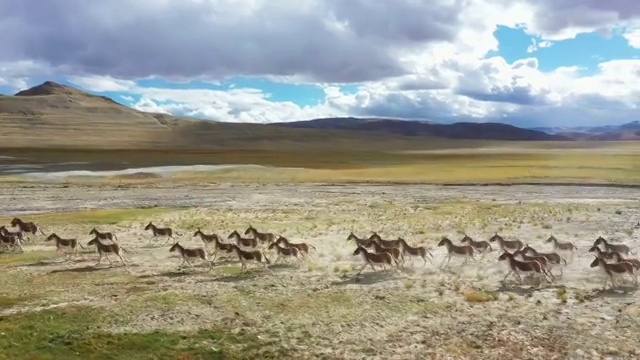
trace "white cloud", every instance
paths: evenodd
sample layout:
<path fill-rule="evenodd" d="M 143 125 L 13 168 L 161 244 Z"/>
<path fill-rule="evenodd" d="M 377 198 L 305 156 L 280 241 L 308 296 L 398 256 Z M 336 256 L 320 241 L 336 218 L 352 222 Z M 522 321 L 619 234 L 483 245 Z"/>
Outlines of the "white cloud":
<path fill-rule="evenodd" d="M 640 27 L 635 29 L 631 29 L 623 35 L 627 40 L 630 46 L 637 49 L 640 49 Z"/>
<path fill-rule="evenodd" d="M 493 33 L 497 25 L 520 26 L 539 38 L 528 47 L 531 54 L 560 40 L 571 38 L 582 32 L 627 27 L 626 38 L 631 46 L 639 47 L 640 6 L 638 1 L 559 0 L 459 0 L 375 2 L 360 0 L 283 0 L 275 3 L 267 0 L 115 0 L 99 3 L 77 0 L 0 2 L 0 32 L 5 33 L 0 50 L 0 84 L 21 88 L 54 74 L 92 91 L 124 92 L 123 100 L 133 102 L 136 109 L 210 118 L 223 121 L 266 122 L 308 119 L 316 117 L 357 115 L 417 118 L 445 121 L 467 120 L 504 121 L 520 124 L 589 121 L 594 123 L 633 120 L 640 100 L 638 59 L 603 62 L 596 73 L 584 76 L 578 67 L 563 67 L 549 73 L 539 71 L 537 59 L 521 59 L 510 64 L 500 57 L 484 58 L 488 52 L 499 48 Z M 266 92 L 234 85 L 230 90 L 152 88 L 140 86 L 135 80 L 153 76 L 174 81 L 199 80 L 216 82 L 233 75 L 263 76 L 279 82 L 314 82 L 323 88 L 326 96 L 315 106 L 299 106 L 291 102 L 274 102 Z M 336 84 L 359 83 L 356 94 L 344 94 Z"/>

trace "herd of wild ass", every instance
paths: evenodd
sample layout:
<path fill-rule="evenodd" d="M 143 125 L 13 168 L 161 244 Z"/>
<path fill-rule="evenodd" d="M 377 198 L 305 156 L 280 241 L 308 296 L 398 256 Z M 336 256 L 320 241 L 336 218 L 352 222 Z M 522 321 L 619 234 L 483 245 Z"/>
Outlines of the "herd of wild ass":
<path fill-rule="evenodd" d="M 541 252 L 519 240 L 506 240 L 496 233 L 490 237 L 488 241 L 476 241 L 465 234 L 458 245 L 445 236 L 439 241 L 438 246 L 446 248 L 446 256 L 439 267 L 448 266 L 452 257 L 464 259 L 460 266 L 465 265 L 469 259 L 477 260 L 476 253 L 483 257 L 494 250 L 491 244 L 496 244 L 501 252 L 497 259 L 508 263 L 509 271 L 503 280 L 514 274 L 521 283 L 523 275 L 532 275 L 542 281 L 553 282 L 558 274 L 553 274 L 552 270 L 558 268 L 562 277 L 563 266 L 568 264 L 563 255 L 568 255 L 571 261 L 578 247 L 569 242 L 561 242 L 552 235 L 544 242 L 552 245 L 553 252 Z M 275 263 L 284 258 L 292 258 L 299 262 L 309 256 L 309 249 L 314 247 L 305 243 L 293 243 L 283 236 L 270 233 L 260 232 L 250 225 L 242 235 L 237 231 L 232 232 L 225 241 L 216 233 L 206 234 L 198 228 L 192 236 L 201 238 L 204 247 L 188 248 L 175 241 L 170 248 L 169 252 L 178 252 L 182 259 L 180 266 L 186 264 L 193 267 L 192 260 L 201 260 L 211 268 L 219 253 L 228 257 L 235 256 L 241 263 L 241 270 L 246 270 L 248 261 L 262 263 L 265 267 L 271 263 L 265 254 L 266 250 L 274 251 L 277 256 Z M 367 266 L 374 270 L 377 265 L 386 270 L 404 267 L 406 258 L 420 257 L 426 265 L 428 259 L 433 264 L 433 253 L 424 246 L 411 246 L 402 238 L 392 239 L 384 239 L 375 232 L 368 238 L 360 238 L 351 232 L 345 240 L 355 242 L 356 248 L 352 256 L 359 255 L 363 263 L 357 274 L 359 275 Z M 588 250 L 594 258 L 590 265 L 591 269 L 597 267 L 606 275 L 604 287 L 610 282 L 614 286 L 614 278 L 628 275 L 638 287 L 636 271 L 640 270 L 640 261 L 628 256 L 633 253 L 627 245 L 610 243 L 600 235 Z M 44 235 L 39 226 L 32 222 L 25 222 L 15 217 L 10 224 L 13 230 L 0 225 L 0 243 L 9 249 L 24 251 L 22 246 L 29 234 L 35 235 L 39 232 Z M 118 243 L 116 235 L 111 232 L 101 232 L 94 228 L 88 234 L 93 237 L 86 246 L 95 246 L 98 256 L 97 266 L 105 256 L 111 265 L 108 254 L 113 254 L 119 258 L 126 267 L 129 260 L 123 254 L 129 252 Z M 66 253 L 70 256 L 77 254 L 78 247 L 85 249 L 76 238 L 63 238 L 52 232 L 44 241 L 54 241 L 58 252 Z M 174 239 L 174 230 L 168 227 L 158 227 L 150 221 L 143 230 L 151 231 L 150 244 L 152 239 L 165 238 L 164 244 Z M 212 252 L 207 250 L 213 246 Z"/>

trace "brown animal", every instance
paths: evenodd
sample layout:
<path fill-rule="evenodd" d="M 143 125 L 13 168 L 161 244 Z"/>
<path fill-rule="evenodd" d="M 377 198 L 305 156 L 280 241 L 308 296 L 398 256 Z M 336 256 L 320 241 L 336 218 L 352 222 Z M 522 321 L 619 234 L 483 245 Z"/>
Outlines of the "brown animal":
<path fill-rule="evenodd" d="M 357 237 L 352 231 L 348 237 L 347 237 L 346 241 L 351 241 L 351 240 L 355 242 L 357 246 L 361 246 L 367 248 L 372 248 L 373 246 L 374 241 L 369 239 L 361 238 Z"/>
<path fill-rule="evenodd" d="M 577 248 L 573 243 L 569 242 L 562 242 L 558 241 L 556 237 L 552 235 L 544 242 L 547 243 L 552 243 L 553 245 L 554 250 L 567 251 L 575 252 L 574 251 L 578 249 Z"/>
<path fill-rule="evenodd" d="M 252 260 L 262 263 L 265 259 L 264 266 L 267 267 L 271 263 L 269 259 L 260 251 L 256 250 L 249 251 L 245 251 L 241 249 L 236 245 L 232 244 L 233 248 L 242 264 L 241 271 L 246 270 L 247 266 L 245 261 Z"/>
<path fill-rule="evenodd" d="M 380 243 L 374 242 L 373 247 L 375 253 L 386 253 L 390 254 L 393 258 L 395 263 L 399 266 L 399 265 L 404 263 L 404 260 L 403 253 L 400 248 L 392 247 L 384 247 L 379 244 Z"/>
<path fill-rule="evenodd" d="M 516 258 L 520 257 L 522 261 L 537 261 L 542 267 L 546 269 L 549 274 L 551 279 L 555 281 L 555 277 L 550 271 L 550 266 L 549 262 L 547 258 L 543 256 L 532 256 L 526 255 L 522 249 L 520 250 L 516 250 L 513 254 L 514 258 Z"/>
<path fill-rule="evenodd" d="M 486 241 L 476 241 L 466 234 L 463 235 L 465 236 L 461 239 L 461 243 L 464 244 L 468 243 L 471 246 L 479 253 L 480 253 L 484 256 L 487 253 L 493 251 L 493 250 L 490 243 Z"/>
<path fill-rule="evenodd" d="M 173 231 L 172 229 L 168 227 L 160 228 L 155 225 L 151 222 L 150 222 L 145 226 L 144 231 L 151 230 L 154 238 L 161 237 L 161 238 L 165 238 L 165 243 L 172 239 L 173 239 Z M 148 242 L 151 243 L 151 237 Z"/>
<path fill-rule="evenodd" d="M 250 225 L 243 234 L 251 236 L 256 239 L 262 244 L 271 244 L 275 239 L 275 234 L 271 233 L 263 233 L 258 231 L 253 227 Z"/>
<path fill-rule="evenodd" d="M 506 240 L 501 236 L 496 233 L 489 239 L 490 244 L 491 242 L 495 242 L 497 241 L 502 251 L 511 251 L 511 252 L 522 249 L 525 245 L 519 240 Z"/>
<path fill-rule="evenodd" d="M 206 234 L 202 232 L 200 228 L 199 228 L 194 232 L 193 237 L 200 237 L 204 244 L 206 246 L 212 243 L 215 243 L 216 240 L 220 240 L 219 236 L 218 235 L 214 233 L 210 234 Z"/>
<path fill-rule="evenodd" d="M 452 256 L 465 258 L 462 265 L 466 264 L 469 258 L 471 258 L 475 260 L 474 255 L 474 248 L 469 245 L 458 246 L 460 245 L 454 245 L 452 241 L 446 237 L 442 237 L 441 241 L 438 244 L 438 246 L 445 246 L 447 250 L 447 256 L 440 265 L 440 268 L 444 266 L 446 260 L 446 265 L 448 265 Z"/>
<path fill-rule="evenodd" d="M 381 238 L 377 233 L 378 232 L 374 232 L 368 239 L 376 242 L 380 245 L 386 248 L 399 248 L 400 246 L 400 242 L 398 239 L 394 240 L 386 240 Z"/>
<path fill-rule="evenodd" d="M 11 231 L 7 229 L 3 224 L 1 227 L 0 225 L 0 234 L 7 236 L 15 237 L 19 239 L 23 244 L 25 241 L 23 233 L 19 228 L 18 231 Z"/>
<path fill-rule="evenodd" d="M 89 233 L 90 236 L 94 235 L 99 240 L 109 240 L 114 242 L 117 240 L 117 236 L 114 233 L 110 232 L 102 232 L 98 231 L 95 227 Z"/>
<path fill-rule="evenodd" d="M 309 245 L 305 243 L 292 243 L 286 238 L 282 236 L 279 236 L 275 242 L 275 243 L 284 245 L 284 247 L 292 247 L 297 248 L 297 249 L 301 255 L 310 257 L 309 252 L 309 247 L 313 248 L 315 251 L 316 249 L 313 245 Z"/>
<path fill-rule="evenodd" d="M 383 270 L 386 270 L 385 264 L 391 267 L 394 262 L 397 268 L 398 264 L 389 253 L 385 252 L 381 253 L 370 253 L 362 246 L 358 245 L 356 249 L 353 254 L 354 256 L 361 255 L 364 263 L 356 275 L 359 275 L 367 266 L 371 267 L 374 272 L 376 270 L 374 264 L 383 266 Z"/>
<path fill-rule="evenodd" d="M 621 254 L 616 252 L 611 253 L 613 254 L 614 261 L 618 262 L 627 262 L 631 263 L 636 270 L 640 270 L 640 260 L 632 258 L 623 258 Z"/>
<path fill-rule="evenodd" d="M 300 260 L 299 254 L 300 254 L 298 248 L 294 247 L 281 247 L 278 242 L 273 242 L 268 246 L 268 250 L 271 250 L 275 248 L 277 256 L 276 261 L 275 259 L 274 264 L 278 263 L 282 256 L 287 257 L 292 257 L 296 259 L 296 262 Z"/>
<path fill-rule="evenodd" d="M 241 237 L 239 233 L 235 230 L 228 236 L 228 239 L 231 239 L 235 241 L 238 246 L 241 246 L 249 248 L 253 248 L 257 247 L 259 241 L 255 238 L 245 238 Z"/>
<path fill-rule="evenodd" d="M 182 259 L 182 263 L 178 266 L 181 267 L 186 263 L 193 269 L 193 265 L 190 259 L 196 259 L 198 258 L 205 262 L 210 270 L 214 264 L 209 259 L 206 252 L 203 248 L 186 248 L 182 246 L 179 242 L 175 242 L 169 250 L 171 252 L 178 251 Z"/>
<path fill-rule="evenodd" d="M 30 233 L 34 235 L 35 235 L 38 230 L 42 235 L 45 235 L 43 231 L 33 222 L 25 222 L 23 221 L 19 218 L 13 218 L 13 220 L 9 223 L 13 227 L 18 227 L 22 232 L 26 233 Z"/>
<path fill-rule="evenodd" d="M 110 265 L 112 265 L 112 262 L 108 255 L 110 253 L 116 254 L 121 260 L 125 267 L 127 267 L 127 263 L 122 253 L 127 251 L 117 243 L 108 244 L 104 244 L 100 241 L 97 236 L 90 240 L 87 244 L 87 246 L 95 245 L 98 253 L 99 254 L 99 258 L 97 262 L 94 266 L 100 265 L 103 254 L 108 260 Z"/>
<path fill-rule="evenodd" d="M 533 248 L 526 244 L 524 248 L 520 250 L 526 255 L 541 256 L 545 257 L 548 261 L 549 265 L 549 273 L 552 273 L 551 269 L 557 266 L 561 267 L 560 268 L 560 275 L 563 276 L 563 270 L 562 263 L 567 266 L 567 261 L 558 254 L 556 253 L 541 253 Z"/>
<path fill-rule="evenodd" d="M 419 246 L 413 247 L 407 244 L 407 243 L 403 238 L 399 238 L 401 246 L 403 253 L 403 259 L 407 255 L 414 257 L 421 257 L 424 261 L 425 266 L 427 262 L 427 258 L 433 263 L 433 256 L 431 252 L 423 246 Z M 429 257 L 427 257 L 428 253 Z"/>
<path fill-rule="evenodd" d="M 627 274 L 632 278 L 637 288 L 638 284 L 638 280 L 634 272 L 634 268 L 632 264 L 626 261 L 617 263 L 607 263 L 601 258 L 594 256 L 595 258 L 590 265 L 591 268 L 598 267 L 604 271 L 607 276 L 602 289 L 606 289 L 607 284 L 610 280 L 612 287 L 614 284 L 614 276 L 620 275 Z"/>
<path fill-rule="evenodd" d="M 8 248 L 13 249 L 14 247 L 18 247 L 19 248 L 21 252 L 24 252 L 21 242 L 19 238 L 15 236 L 11 236 L 5 235 L 0 233 L 0 245 L 2 245 Z"/>
<path fill-rule="evenodd" d="M 546 269 L 537 261 L 520 261 L 515 259 L 513 254 L 512 254 L 507 251 L 500 255 L 498 259 L 499 261 L 508 260 L 510 270 L 503 279 L 504 282 L 513 272 L 517 277 L 519 282 L 522 283 L 522 278 L 521 273 L 530 274 L 536 274 L 543 277 L 545 281 L 550 283 L 551 281 L 548 276 Z"/>
<path fill-rule="evenodd" d="M 615 256 L 613 251 L 604 251 L 600 248 L 597 246 L 593 246 L 587 251 L 590 252 L 595 253 L 596 256 L 606 261 L 614 261 Z"/>
<path fill-rule="evenodd" d="M 593 246 L 597 246 L 601 244 L 602 244 L 604 248 L 604 250 L 613 251 L 617 252 L 621 254 L 627 255 L 631 253 L 630 249 L 627 245 L 621 244 L 611 244 L 606 241 L 602 236 L 599 236 L 594 242 Z"/>
<path fill-rule="evenodd" d="M 77 255 L 77 250 L 78 246 L 84 250 L 84 246 L 78 242 L 76 238 L 62 238 L 55 233 L 50 234 L 44 241 L 55 241 L 56 249 L 57 252 L 64 253 L 65 248 L 71 250 L 67 252 L 70 254 L 68 255 L 73 256 Z"/>

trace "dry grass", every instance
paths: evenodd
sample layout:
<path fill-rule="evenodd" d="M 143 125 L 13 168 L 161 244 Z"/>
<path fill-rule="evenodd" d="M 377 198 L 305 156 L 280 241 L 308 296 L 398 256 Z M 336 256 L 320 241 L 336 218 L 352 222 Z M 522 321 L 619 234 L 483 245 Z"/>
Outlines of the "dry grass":
<path fill-rule="evenodd" d="M 505 266 L 496 262 L 496 252 L 462 267 L 453 259 L 450 268 L 438 269 L 444 252 L 434 244 L 444 234 L 457 241 L 465 232 L 480 240 L 497 230 L 509 238 L 518 237 L 543 252 L 550 230 L 563 241 L 570 240 L 583 249 L 599 234 L 637 246 L 629 219 L 639 216 L 632 189 L 537 187 L 529 194 L 526 187 L 463 187 L 383 186 L 241 185 L 200 188 L 186 185 L 171 187 L 55 187 L 37 186 L 32 193 L 5 186 L 2 193 L 14 197 L 21 194 L 25 209 L 41 208 L 50 196 L 67 199 L 66 208 L 103 199 L 133 206 L 146 198 L 153 198 L 159 207 L 23 215 L 26 221 L 36 219 L 44 225 L 64 229 L 66 235 L 83 237 L 93 224 L 107 224 L 130 252 L 131 267 L 93 267 L 97 256 L 91 250 L 68 262 L 51 252 L 52 245 L 36 242 L 23 254 L 0 256 L 0 285 L 4 297 L 0 297 L 0 333 L 0 348 L 11 346 L 4 357 L 101 359 L 111 352 L 122 358 L 158 359 L 253 358 L 399 359 L 434 356 L 497 359 L 506 357 L 541 359 L 556 355 L 585 358 L 607 354 L 621 358 L 636 356 L 633 340 L 640 336 L 633 322 L 640 309 L 634 295 L 598 293 L 601 282 L 588 267 L 589 257 L 579 253 L 558 281 L 562 291 L 550 285 L 538 289 L 509 282 L 501 284 Z M 190 246 L 201 246 L 200 240 L 191 237 L 193 225 L 226 236 L 233 228 L 243 232 L 250 222 L 260 230 L 281 233 L 296 242 L 305 241 L 317 248 L 301 266 L 283 263 L 266 269 L 250 263 L 248 272 L 241 273 L 237 261 L 220 258 L 214 268 L 176 269 L 181 260 L 165 246 L 148 247 L 149 233 L 142 230 L 148 220 L 179 230 L 179 240 Z M 345 241 L 350 230 L 362 237 L 375 229 L 385 238 L 403 236 L 409 243 L 433 248 L 434 265 L 415 259 L 398 272 L 367 271 L 355 278 L 360 261 L 351 255 L 354 245 Z M 189 208 L 167 208 L 169 204 L 189 204 Z M 601 329 L 597 336 L 588 331 L 596 324 Z"/>
<path fill-rule="evenodd" d="M 155 176 L 131 176 L 68 178 L 68 183 L 149 184 L 204 182 L 282 183 L 334 182 L 338 183 L 365 182 L 419 183 L 449 183 L 458 184 L 481 183 L 595 183 L 640 184 L 640 144 L 610 143 L 597 152 L 587 147 L 588 143 L 571 151 L 553 151 L 537 149 L 535 143 L 528 144 L 529 153 L 518 151 L 526 145 L 504 144 L 484 142 L 496 151 L 484 152 L 470 149 L 439 153 L 410 153 L 358 151 L 297 151 L 275 150 L 265 151 L 237 150 L 191 152 L 174 152 L 152 151 L 109 153 L 97 151 L 36 153 L 27 151 L 24 155 L 52 162 L 85 161 L 105 167 L 108 159 L 126 158 L 132 167 L 164 165 L 211 164 L 252 164 L 268 166 L 261 168 L 230 168 L 207 172 L 181 172 L 162 178 Z M 20 181 L 19 177 L 11 175 L 3 179 L 4 183 Z M 94 165 L 87 168 L 99 169 Z"/>

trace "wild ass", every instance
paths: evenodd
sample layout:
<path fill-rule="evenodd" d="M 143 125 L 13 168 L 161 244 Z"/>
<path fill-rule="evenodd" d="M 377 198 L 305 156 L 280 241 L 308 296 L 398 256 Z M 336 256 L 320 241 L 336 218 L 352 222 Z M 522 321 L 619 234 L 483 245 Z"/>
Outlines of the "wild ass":
<path fill-rule="evenodd" d="M 611 244 L 606 241 L 602 236 L 600 236 L 594 241 L 593 246 L 598 246 L 602 244 L 605 250 L 611 251 L 615 251 L 621 254 L 627 255 L 631 253 L 630 249 L 627 245 L 623 244 Z"/>
<path fill-rule="evenodd" d="M 507 260 L 509 265 L 509 271 L 502 280 L 505 281 L 513 272 L 517 277 L 519 282 L 522 283 L 522 278 L 521 273 L 530 274 L 536 274 L 543 277 L 546 282 L 552 283 L 548 276 L 547 271 L 538 261 L 520 261 L 515 259 L 514 255 L 508 252 L 509 251 L 504 251 L 498 258 L 499 261 Z"/>
<path fill-rule="evenodd" d="M 271 250 L 275 248 L 277 256 L 273 264 L 277 264 L 282 257 L 291 257 L 295 258 L 295 260 L 299 262 L 302 259 L 299 257 L 300 253 L 297 247 L 281 247 L 279 242 L 271 242 L 269 246 L 268 245 L 268 250 Z"/>
<path fill-rule="evenodd" d="M 207 264 L 208 268 L 211 269 L 213 265 L 212 261 L 210 261 L 206 252 L 203 248 L 186 248 L 177 242 L 170 247 L 169 252 L 178 251 L 182 259 L 182 261 L 178 268 L 180 268 L 186 263 L 192 268 L 194 267 L 190 259 L 200 259 Z"/>
<path fill-rule="evenodd" d="M 552 275 L 551 269 L 557 266 L 560 268 L 560 275 L 563 276 L 563 269 L 562 264 L 567 265 L 567 261 L 558 254 L 553 252 L 551 253 L 541 253 L 531 247 L 526 243 L 524 248 L 519 251 L 526 255 L 541 256 L 545 257 L 548 261 L 549 265 L 549 271 Z"/>
<path fill-rule="evenodd" d="M 127 251 L 117 243 L 107 244 L 102 243 L 97 236 L 90 240 L 87 244 L 87 246 L 95 245 L 99 256 L 97 263 L 94 266 L 100 265 L 103 255 L 108 259 L 110 265 L 112 265 L 112 262 L 108 255 L 110 253 L 116 254 L 121 260 L 125 267 L 127 267 L 127 263 L 122 253 Z"/>
<path fill-rule="evenodd" d="M 89 236 L 95 235 L 94 236 L 99 240 L 109 240 L 113 242 L 117 241 L 117 237 L 114 233 L 110 232 L 102 232 L 98 231 L 95 227 L 89 232 Z"/>
<path fill-rule="evenodd" d="M 387 270 L 386 269 L 385 265 L 393 266 L 394 261 L 397 268 L 397 264 L 394 260 L 390 254 L 385 252 L 381 253 L 370 253 L 362 246 L 358 245 L 352 256 L 361 255 L 364 264 L 357 273 L 356 276 L 361 274 L 361 273 L 367 266 L 371 267 L 373 271 L 376 271 L 374 264 L 382 266 L 383 270 Z"/>
<path fill-rule="evenodd" d="M 446 265 L 448 265 L 452 256 L 465 258 L 462 264 L 463 267 L 467 262 L 470 257 L 475 260 L 474 255 L 474 248 L 469 245 L 454 245 L 450 239 L 445 236 L 440 241 L 437 246 L 445 246 L 447 250 L 447 256 L 440 265 L 440 268 L 444 266 L 446 260 Z"/>
<path fill-rule="evenodd" d="M 253 226 L 249 225 L 249 227 L 245 230 L 244 235 L 248 235 L 256 239 L 262 244 L 270 244 L 275 240 L 276 236 L 275 234 L 271 233 L 263 233 L 256 230 Z"/>
<path fill-rule="evenodd" d="M 173 239 L 173 230 L 169 227 L 165 227 L 161 228 L 156 226 L 156 225 L 151 222 L 150 222 L 145 226 L 144 230 L 146 231 L 151 230 L 153 238 L 163 238 L 165 239 L 164 243 L 165 243 Z M 149 238 L 149 244 L 151 244 L 151 242 L 152 238 Z"/>
<path fill-rule="evenodd" d="M 257 250 L 245 251 L 241 249 L 236 245 L 232 243 L 232 246 L 242 264 L 241 270 L 247 270 L 246 261 L 253 260 L 262 263 L 265 259 L 264 266 L 267 267 L 271 263 L 269 259 L 261 251 Z"/>
<path fill-rule="evenodd" d="M 463 235 L 465 236 L 461 239 L 461 243 L 464 244 L 468 243 L 471 246 L 479 253 L 481 253 L 483 256 L 487 253 L 493 251 L 493 250 L 489 242 L 487 241 L 479 240 L 481 241 L 476 241 L 466 234 Z"/>
<path fill-rule="evenodd" d="M 594 260 L 590 265 L 591 268 L 598 267 L 604 271 L 606 275 L 605 282 L 602 289 L 606 289 L 607 284 L 610 280 L 612 286 L 615 286 L 614 276 L 619 276 L 627 274 L 632 278 L 636 287 L 638 286 L 638 282 L 637 277 L 635 274 L 633 265 L 629 262 L 609 263 L 605 262 L 604 259 L 594 256 Z"/>
<path fill-rule="evenodd" d="M 403 238 L 399 238 L 401 246 L 403 253 L 403 257 L 404 259 L 407 255 L 411 257 L 422 257 L 425 266 L 427 262 L 427 258 L 433 263 L 433 256 L 431 252 L 427 248 L 423 246 L 419 246 L 413 247 L 407 244 L 407 243 Z M 429 255 L 428 258 L 427 254 Z"/>
<path fill-rule="evenodd" d="M 236 245 L 248 248 L 256 248 L 258 244 L 258 240 L 255 238 L 244 238 L 237 232 L 239 231 L 234 230 L 230 235 L 229 233 L 228 239 L 231 239 L 235 241 Z"/>
<path fill-rule="evenodd" d="M 77 255 L 78 246 L 84 250 L 84 246 L 75 238 L 62 238 L 55 233 L 51 233 L 44 241 L 55 241 L 56 249 L 57 252 L 63 253 L 67 252 L 69 256 L 73 256 Z"/>
<path fill-rule="evenodd" d="M 313 245 L 309 245 L 305 243 L 292 243 L 286 238 L 282 236 L 278 236 L 277 241 L 276 239 L 275 243 L 284 245 L 284 247 L 290 248 L 292 247 L 296 248 L 301 255 L 310 257 L 309 253 L 309 249 L 310 247 L 316 250 L 316 249 Z"/>
<path fill-rule="evenodd" d="M 499 245 L 502 251 L 509 251 L 511 252 L 522 249 L 525 245 L 519 240 L 506 240 L 501 236 L 496 233 L 489 239 L 490 244 L 492 242 L 498 242 Z"/>

